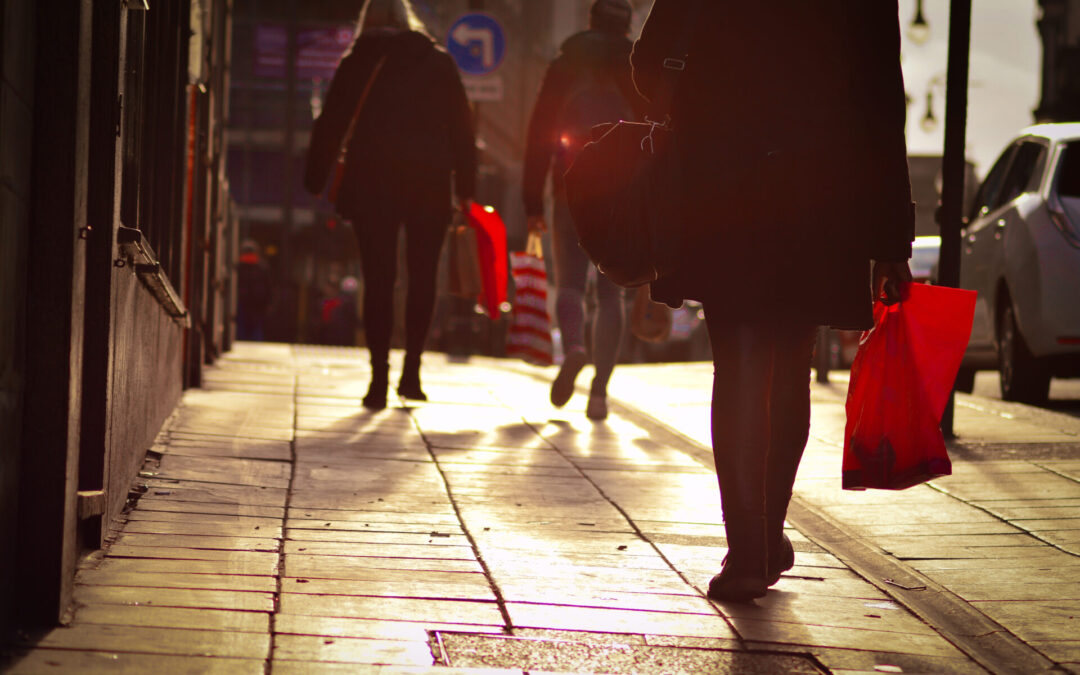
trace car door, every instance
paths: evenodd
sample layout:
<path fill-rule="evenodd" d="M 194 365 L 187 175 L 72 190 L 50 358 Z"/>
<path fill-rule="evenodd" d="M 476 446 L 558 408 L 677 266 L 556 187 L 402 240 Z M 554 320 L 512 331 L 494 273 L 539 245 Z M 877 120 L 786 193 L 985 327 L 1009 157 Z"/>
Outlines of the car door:
<path fill-rule="evenodd" d="M 1009 300 L 1023 329 L 1032 330 L 1039 324 L 1041 275 L 1040 261 L 1027 217 L 1032 214 L 1034 205 L 1042 205 L 1042 199 L 1037 197 L 1049 152 L 1049 142 L 1044 139 L 1033 137 L 1021 140 L 999 194 L 1001 205 L 990 242 L 990 267 L 988 271 L 990 282 L 995 288 L 1001 278 L 1005 280 L 1009 293 Z M 1003 307 L 995 307 L 993 315 L 998 316 Z"/>
<path fill-rule="evenodd" d="M 990 283 L 991 257 L 993 253 L 992 238 L 1000 204 L 999 195 L 1011 162 L 1019 146 L 1019 141 L 1006 148 L 988 173 L 976 194 L 971 215 L 963 232 L 963 254 L 960 272 L 960 287 L 978 292 L 970 344 L 970 348 L 976 350 L 992 349 L 994 340 L 993 289 L 987 287 Z"/>

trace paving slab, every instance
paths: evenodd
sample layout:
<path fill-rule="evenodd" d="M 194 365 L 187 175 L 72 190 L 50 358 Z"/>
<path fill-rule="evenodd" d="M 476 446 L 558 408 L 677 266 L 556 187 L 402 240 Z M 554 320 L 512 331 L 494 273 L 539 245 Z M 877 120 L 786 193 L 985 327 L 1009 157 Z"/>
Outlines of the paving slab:
<path fill-rule="evenodd" d="M 154 628 L 213 630 L 262 634 L 268 634 L 270 625 L 270 612 L 266 612 L 169 606 L 129 605 L 119 605 L 87 598 L 89 603 L 77 610 L 75 621 L 79 623 Z"/>
<path fill-rule="evenodd" d="M 174 588 L 216 590 L 277 592 L 277 579 L 271 576 L 259 576 L 235 574 L 154 573 L 125 571 L 119 572 L 100 569 L 84 569 L 79 571 L 79 583 L 88 586 L 123 586 L 157 588 Z"/>
<path fill-rule="evenodd" d="M 291 614 L 350 618 L 416 621 L 421 619 L 447 623 L 473 623 L 489 625 L 500 625 L 504 623 L 497 603 L 485 601 L 463 601 L 457 600 L 347 596 L 321 596 L 290 592 L 281 593 L 279 611 Z"/>
<path fill-rule="evenodd" d="M 478 633 L 503 634 L 506 628 L 500 624 L 496 625 L 440 623 L 432 621 L 406 621 L 375 619 L 360 619 L 336 617 L 315 617 L 308 615 L 296 615 L 280 612 L 275 618 L 274 629 L 277 634 L 285 634 L 369 639 L 400 640 L 416 642 L 428 641 L 430 631 L 448 631 Z"/>
<path fill-rule="evenodd" d="M 732 638 L 737 637 L 730 624 L 717 614 L 685 613 L 582 607 L 564 605 L 519 603 L 507 603 L 507 610 L 515 627 L 537 628 L 614 633 L 643 633 L 661 635 Z"/>
<path fill-rule="evenodd" d="M 411 641 L 349 638 L 343 637 L 320 637 L 301 635 L 278 635 L 275 641 L 273 657 L 275 661 L 328 662 L 386 665 L 431 665 L 434 661 L 429 644 L 425 641 Z"/>
<path fill-rule="evenodd" d="M 281 590 L 316 595 L 338 595 L 469 600 L 496 602 L 497 601 L 489 581 L 482 575 L 476 574 L 474 579 L 457 579 L 453 581 L 424 581 L 423 575 L 416 575 L 415 579 L 407 581 L 347 580 L 325 579 L 293 578 L 285 577 L 281 582 Z"/>
<path fill-rule="evenodd" d="M 246 632 L 148 627 L 125 625 L 111 625 L 84 623 L 51 631 L 35 643 L 34 647 L 88 651 L 117 652 L 190 656 L 207 656 L 255 659 L 265 659 L 269 653 L 270 635 Z"/>
<path fill-rule="evenodd" d="M 0 669 L 12 675 L 35 675 L 48 672 L 79 673 L 112 673 L 120 675 L 142 675 L 148 672 L 160 672 L 180 675 L 264 675 L 265 659 L 253 659 L 225 658 L 218 656 L 175 656 L 159 654 L 139 654 L 120 651 L 89 651 L 41 648 L 12 655 L 8 662 L 0 661 Z"/>

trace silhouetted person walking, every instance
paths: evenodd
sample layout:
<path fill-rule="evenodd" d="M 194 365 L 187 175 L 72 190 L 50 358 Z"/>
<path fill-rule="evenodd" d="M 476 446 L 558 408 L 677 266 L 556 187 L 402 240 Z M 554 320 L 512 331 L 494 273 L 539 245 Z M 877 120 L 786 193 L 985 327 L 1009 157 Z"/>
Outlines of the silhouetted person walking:
<path fill-rule="evenodd" d="M 688 240 L 679 272 L 652 284 L 653 298 L 676 306 L 686 297 L 704 302 L 715 367 L 712 409 L 713 445 L 729 550 L 722 569 L 709 584 L 710 598 L 743 601 L 762 596 L 794 562 L 794 552 L 782 528 L 809 429 L 809 364 L 817 325 L 863 330 L 872 326 L 872 299 L 885 286 L 895 295 L 895 282 L 910 281 L 908 266 L 914 223 L 905 146 L 905 96 L 901 70 L 897 2 L 855 0 L 765 0 L 731 3 L 656 0 L 632 55 L 635 84 L 648 99 L 662 98 L 664 59 L 684 59 L 670 51 L 694 10 L 689 48 L 671 107 L 685 179 L 684 195 Z"/>
<path fill-rule="evenodd" d="M 438 263 L 451 211 L 451 174 L 459 204 L 464 207 L 474 198 L 477 162 L 471 112 L 454 60 L 432 40 L 407 0 L 367 0 L 360 14 L 355 42 L 340 64 L 329 89 L 322 114 L 314 124 L 304 183 L 313 194 L 323 190 L 349 126 L 355 119 L 336 208 L 353 223 L 359 245 L 364 279 L 363 308 L 365 334 L 371 355 L 372 381 L 362 404 L 370 410 L 386 407 L 389 378 L 388 356 L 393 322 L 393 290 L 396 277 L 398 232 L 405 228 L 408 284 L 405 323 L 405 361 L 397 392 L 405 398 L 426 400 L 419 378 L 421 357 L 434 309 Z M 363 105 L 357 106 L 365 89 L 370 92 Z"/>
<path fill-rule="evenodd" d="M 579 246 L 567 204 L 563 176 L 582 146 L 590 140 L 590 130 L 595 124 L 637 118 L 645 103 L 631 83 L 629 60 L 632 43 L 627 36 L 633 13 L 627 0 L 597 0 L 591 5 L 589 30 L 575 34 L 565 41 L 557 58 L 548 67 L 530 118 L 523 179 L 524 204 L 530 233 L 541 234 L 549 229 L 544 218 L 543 192 L 549 171 L 553 174 L 554 207 L 552 229 L 556 288 L 556 316 L 566 357 L 551 388 L 550 400 L 557 408 L 567 404 L 573 393 L 576 377 L 587 362 L 585 347 L 585 307 L 584 296 L 590 271 L 595 269 Z M 596 274 L 596 313 L 593 318 L 592 353 L 595 369 L 586 414 L 593 420 L 607 418 L 606 388 L 617 359 L 625 322 L 622 289 L 606 278 Z"/>
<path fill-rule="evenodd" d="M 237 264 L 237 298 L 236 335 L 238 340 L 260 341 L 264 339 L 264 324 L 272 296 L 272 291 L 270 275 L 265 262 L 262 258 L 259 244 L 252 240 L 245 240 L 240 247 L 240 254 Z"/>

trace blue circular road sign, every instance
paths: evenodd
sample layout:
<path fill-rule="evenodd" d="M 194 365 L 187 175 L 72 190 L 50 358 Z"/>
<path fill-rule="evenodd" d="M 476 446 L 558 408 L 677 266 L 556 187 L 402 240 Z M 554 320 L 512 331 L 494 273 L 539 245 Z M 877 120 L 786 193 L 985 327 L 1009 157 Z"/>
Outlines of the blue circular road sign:
<path fill-rule="evenodd" d="M 476 12 L 465 14 L 458 18 L 450 28 L 447 41 L 447 48 L 462 72 L 472 75 L 484 75 L 492 73 L 503 60 L 506 50 L 505 34 L 499 22 L 491 15 Z"/>

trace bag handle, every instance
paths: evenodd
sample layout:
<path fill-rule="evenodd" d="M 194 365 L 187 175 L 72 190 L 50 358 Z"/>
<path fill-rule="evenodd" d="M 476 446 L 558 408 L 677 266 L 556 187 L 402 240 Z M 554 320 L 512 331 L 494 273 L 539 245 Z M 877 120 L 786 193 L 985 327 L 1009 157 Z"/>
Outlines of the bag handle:
<path fill-rule="evenodd" d="M 544 256 L 543 251 L 542 234 L 530 232 L 527 239 L 526 249 L 525 252 L 542 260 Z"/>

